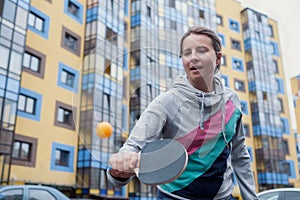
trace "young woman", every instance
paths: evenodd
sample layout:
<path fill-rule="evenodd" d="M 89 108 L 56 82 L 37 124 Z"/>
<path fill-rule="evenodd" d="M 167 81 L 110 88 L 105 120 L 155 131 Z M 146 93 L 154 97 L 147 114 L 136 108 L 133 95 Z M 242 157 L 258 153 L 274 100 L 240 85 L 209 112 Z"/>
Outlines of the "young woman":
<path fill-rule="evenodd" d="M 252 200 L 257 199 L 255 192 L 255 184 L 249 156 L 245 143 L 245 136 L 243 131 L 242 116 L 239 98 L 232 90 L 224 86 L 216 74 L 219 70 L 222 55 L 220 39 L 214 31 L 204 27 L 191 27 L 183 36 L 180 43 L 180 54 L 186 75 L 178 77 L 170 90 L 154 99 L 143 113 L 131 133 L 127 141 L 118 153 L 112 155 L 109 161 L 113 169 L 108 171 L 108 178 L 117 187 L 128 183 L 138 160 L 137 154 L 147 142 L 164 138 L 170 138 L 175 139 L 184 144 L 189 156 L 187 167 L 181 176 L 172 182 L 158 186 L 158 199 L 233 199 L 231 194 L 233 190 L 232 174 L 234 171 L 243 199 Z"/>

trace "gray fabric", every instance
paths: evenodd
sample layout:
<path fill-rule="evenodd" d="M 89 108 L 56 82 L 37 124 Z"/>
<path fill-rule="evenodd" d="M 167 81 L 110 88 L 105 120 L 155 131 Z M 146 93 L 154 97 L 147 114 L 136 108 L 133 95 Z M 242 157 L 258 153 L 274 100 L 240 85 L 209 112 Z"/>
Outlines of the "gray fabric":
<path fill-rule="evenodd" d="M 217 112 L 221 107 L 224 115 L 225 109 L 225 103 L 230 99 L 236 107 L 240 109 L 240 104 L 238 96 L 230 88 L 225 88 L 218 77 L 214 77 L 214 81 L 215 91 L 211 93 L 205 93 L 194 88 L 188 81 L 186 76 L 180 76 L 175 81 L 172 88 L 163 94 L 154 99 L 143 113 L 135 126 L 131 132 L 130 136 L 120 151 L 131 151 L 138 152 L 144 146 L 146 142 L 152 141 L 161 138 L 176 138 L 181 137 L 187 133 L 191 132 L 195 127 L 202 126 L 204 121 Z M 243 199 L 250 200 L 257 199 L 255 192 L 253 173 L 252 172 L 247 149 L 244 143 L 245 137 L 241 123 L 240 121 L 236 136 L 229 146 L 232 147 L 232 155 L 227 159 L 228 167 L 224 175 L 224 181 L 215 199 L 223 199 L 227 197 L 232 193 L 233 187 L 231 176 L 234 168 Z M 115 186 L 119 187 L 128 183 L 128 181 L 122 182 L 115 180 L 108 172 L 109 179 Z M 223 131 L 224 143 L 228 144 Z M 224 129 L 224 117 L 221 128 Z"/>

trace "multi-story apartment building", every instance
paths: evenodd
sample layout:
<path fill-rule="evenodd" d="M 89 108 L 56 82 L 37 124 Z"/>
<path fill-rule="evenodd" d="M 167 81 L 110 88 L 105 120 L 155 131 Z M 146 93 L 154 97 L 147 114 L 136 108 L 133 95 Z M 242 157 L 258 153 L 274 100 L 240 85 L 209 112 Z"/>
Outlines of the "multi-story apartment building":
<path fill-rule="evenodd" d="M 26 0 L 20 0 L 14 1 L 6 0 L 1 2 L 1 51 L 2 87 L 3 95 L 1 107 L 1 155 L 4 159 L 1 159 L 1 182 L 8 184 L 43 184 L 63 188 L 72 188 L 76 183 L 77 152 L 80 99 L 81 72 L 83 56 L 85 21 L 85 0 L 54 1 Z"/>
<path fill-rule="evenodd" d="M 300 75 L 296 75 L 298 76 L 293 77 L 290 79 L 293 98 L 293 104 L 295 113 L 296 127 L 297 127 L 294 132 L 295 133 L 295 137 L 297 141 L 297 145 L 298 169 L 299 169 L 298 173 L 300 174 Z"/>
<path fill-rule="evenodd" d="M 258 191 L 275 187 L 299 187 L 299 179 L 295 140 L 289 126 L 289 111 L 281 57 L 277 23 L 267 16 L 252 9 L 242 7 L 236 0 L 189 0 L 185 1 L 173 0 L 64 0 L 60 1 L 48 0 L 2 0 L 0 4 L 0 47 L 1 97 L 0 162 L 1 166 L 0 179 L 2 184 L 46 184 L 65 190 L 76 189 L 75 193 L 82 196 L 89 195 L 152 199 L 155 194 L 155 187 L 143 185 L 135 178 L 124 188 L 114 188 L 108 181 L 106 177 L 107 162 L 110 155 L 118 150 L 127 137 L 138 118 L 152 99 L 166 90 L 174 77 L 184 72 L 179 56 L 179 42 L 182 35 L 189 26 L 202 25 L 217 31 L 222 40 L 223 52 L 221 75 L 225 85 L 234 89 L 238 94 L 241 100 L 247 145 L 250 153 Z M 95 126 L 101 121 L 109 121 L 113 126 L 115 132 L 109 139 L 100 139 L 95 132 Z M 239 191 L 237 186 L 234 191 L 234 196 L 239 197 Z"/>
<path fill-rule="evenodd" d="M 236 1 L 226 1 L 216 0 L 217 14 L 218 31 L 224 43 L 224 61 L 229 67 L 223 67 L 222 71 L 226 83 L 237 91 L 241 100 L 242 109 L 244 110 L 244 120 L 246 133 L 249 133 L 247 142 L 250 154 L 255 161 L 253 167 L 259 191 L 280 187 L 294 187 L 299 186 L 296 153 L 296 148 L 295 139 L 289 126 L 290 116 L 287 96 L 285 86 L 285 79 L 283 71 L 282 60 L 280 49 L 280 41 L 278 35 L 278 29 L 276 21 L 270 18 L 266 15 L 249 8 L 244 8 Z"/>

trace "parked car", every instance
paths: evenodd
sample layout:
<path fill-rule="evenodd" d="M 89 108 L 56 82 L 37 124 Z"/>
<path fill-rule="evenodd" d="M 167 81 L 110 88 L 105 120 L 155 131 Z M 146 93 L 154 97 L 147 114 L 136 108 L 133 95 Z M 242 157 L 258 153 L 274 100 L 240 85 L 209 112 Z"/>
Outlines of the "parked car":
<path fill-rule="evenodd" d="M 261 200 L 299 200 L 300 198 L 300 188 L 281 188 L 279 189 L 274 189 L 268 190 L 258 193 L 258 199 Z"/>
<path fill-rule="evenodd" d="M 46 186 L 34 185 L 14 185 L 12 186 L 4 186 L 0 188 L 0 200 L 12 200 L 10 199 L 17 200 L 70 200 L 68 197 L 58 190 L 54 188 Z"/>

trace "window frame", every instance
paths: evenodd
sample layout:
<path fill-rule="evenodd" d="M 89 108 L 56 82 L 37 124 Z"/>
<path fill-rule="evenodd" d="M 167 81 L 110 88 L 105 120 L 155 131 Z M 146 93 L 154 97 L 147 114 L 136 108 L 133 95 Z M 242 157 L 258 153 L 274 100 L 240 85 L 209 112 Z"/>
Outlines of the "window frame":
<path fill-rule="evenodd" d="M 228 25 L 229 23 L 229 29 L 238 33 L 240 33 L 240 24 L 237 20 L 229 19 Z M 235 26 L 233 26 L 234 23 Z"/>
<path fill-rule="evenodd" d="M 223 17 L 220 15 L 216 15 L 216 21 L 217 25 L 223 26 Z M 220 24 L 219 22 L 220 20 Z M 219 19 L 219 20 L 218 21 L 218 19 Z"/>
<path fill-rule="evenodd" d="M 242 50 L 241 41 L 240 41 L 236 39 L 231 38 L 231 49 L 232 49 L 240 51 Z M 236 46 L 235 47 L 234 43 L 238 43 L 239 45 L 237 49 Z"/>
<path fill-rule="evenodd" d="M 55 109 L 54 124 L 56 126 L 72 130 L 75 130 L 75 120 L 77 119 L 76 116 L 76 108 L 73 106 L 68 105 L 59 101 L 56 101 Z M 70 111 L 70 116 L 69 123 L 66 123 L 58 121 L 59 108 L 60 109 L 64 109 L 66 111 Z"/>
<path fill-rule="evenodd" d="M 29 113 L 18 109 L 17 115 L 22 117 L 37 121 L 40 121 L 40 116 L 42 100 L 42 95 L 41 95 L 37 93 L 24 88 L 20 88 L 20 90 L 19 95 L 23 95 L 35 99 L 34 111 L 33 113 Z M 21 102 L 18 102 L 17 108 L 19 108 L 19 103 Z"/>
<path fill-rule="evenodd" d="M 58 74 L 57 85 L 72 92 L 77 93 L 78 93 L 78 86 L 79 76 L 79 72 L 73 68 L 70 67 L 60 62 L 59 65 L 58 70 Z M 73 86 L 70 85 L 66 83 L 62 82 L 63 72 L 66 71 L 68 73 L 75 75 L 73 77 L 74 81 Z"/>
<path fill-rule="evenodd" d="M 17 141 L 19 141 L 30 144 L 30 153 L 29 158 L 28 160 L 20 159 L 13 157 L 12 158 L 12 163 L 13 165 L 17 165 L 29 167 L 35 167 L 36 161 L 37 148 L 38 140 L 35 138 L 18 134 L 15 134 L 14 137 L 14 142 Z"/>
<path fill-rule="evenodd" d="M 238 58 L 232 57 L 232 68 L 237 71 L 244 72 L 244 65 L 243 60 Z M 234 63 L 239 63 L 240 65 L 240 67 L 236 67 L 236 64 Z"/>
<path fill-rule="evenodd" d="M 28 68 L 24 66 L 24 59 L 23 57 L 22 70 L 25 71 L 30 74 L 38 77 L 42 79 L 44 78 L 45 67 L 46 59 L 46 55 L 28 46 L 26 46 L 25 48 L 24 57 L 26 52 L 32 56 L 34 56 L 38 58 L 39 60 L 39 70 L 37 71 L 32 70 L 30 67 Z"/>
<path fill-rule="evenodd" d="M 61 46 L 62 47 L 70 52 L 74 53 L 75 55 L 80 56 L 81 48 L 81 37 L 69 29 L 64 26 L 62 28 Z M 66 34 L 67 34 L 75 39 L 76 39 L 76 44 L 77 48 L 75 49 L 68 47 L 70 46 L 65 45 Z"/>
<path fill-rule="evenodd" d="M 248 103 L 247 101 L 241 100 L 240 99 L 241 110 L 244 115 L 248 115 L 249 114 Z M 244 111 L 243 109 L 243 105 L 245 109 Z"/>
<path fill-rule="evenodd" d="M 80 24 L 84 23 L 83 22 L 83 8 L 84 8 L 82 4 L 75 0 L 64 0 L 64 13 L 76 21 Z M 70 3 L 77 7 L 78 8 L 77 13 L 77 15 L 73 15 L 75 14 L 69 11 L 69 3 Z"/>
<path fill-rule="evenodd" d="M 48 16 L 37 9 L 31 6 L 30 5 L 30 10 L 29 14 L 30 16 L 30 12 L 31 13 L 37 17 L 38 17 L 43 20 L 43 30 L 41 31 L 37 29 L 33 26 L 30 26 L 28 21 L 28 25 L 27 28 L 33 32 L 36 33 L 46 39 L 48 39 L 49 29 L 50 20 L 49 16 Z M 29 15 L 28 17 L 29 19 Z"/>
<path fill-rule="evenodd" d="M 245 92 L 246 92 L 246 88 L 245 81 L 240 80 L 238 79 L 234 79 L 234 88 L 236 91 Z M 243 89 L 236 88 L 236 82 L 241 83 L 242 83 L 244 87 L 243 88 Z"/>
<path fill-rule="evenodd" d="M 74 146 L 72 146 L 64 144 L 54 142 L 52 143 L 51 156 L 51 164 L 50 169 L 56 171 L 70 172 L 74 172 L 74 160 L 75 150 Z M 57 149 L 58 149 L 69 152 L 69 156 L 68 163 L 66 166 L 62 165 L 57 165 L 56 162 L 56 154 L 55 154 Z"/>

